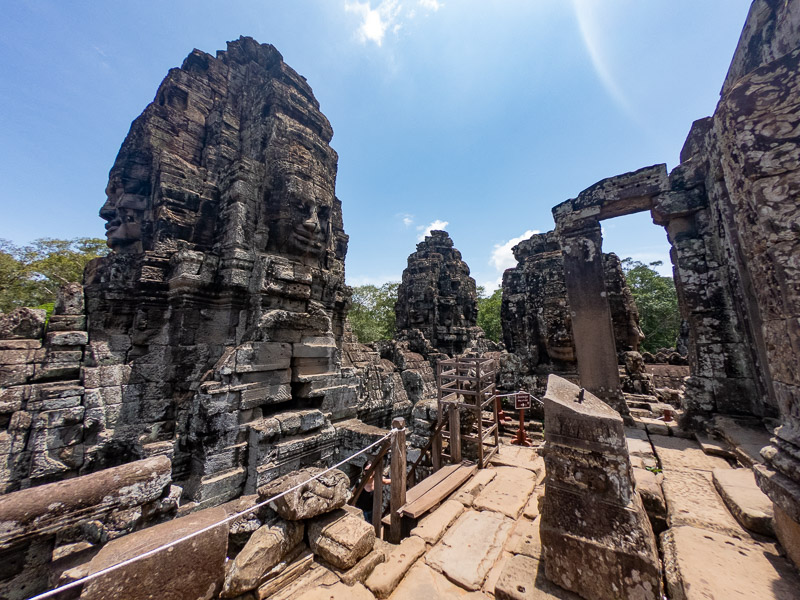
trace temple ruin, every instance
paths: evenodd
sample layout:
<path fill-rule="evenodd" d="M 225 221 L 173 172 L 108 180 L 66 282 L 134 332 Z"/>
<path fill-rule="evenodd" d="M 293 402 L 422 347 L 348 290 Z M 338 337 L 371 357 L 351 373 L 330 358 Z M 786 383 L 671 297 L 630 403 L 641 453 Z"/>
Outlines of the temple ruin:
<path fill-rule="evenodd" d="M 469 276 L 470 271 L 447 232 L 434 230 L 419 243 L 415 252 L 408 257 L 408 265 L 403 274 L 395 310 L 396 316 L 397 339 L 410 339 L 413 348 L 426 354 L 436 352 L 452 356 L 464 353 L 484 333 L 477 326 L 477 296 L 475 280 Z"/>
<path fill-rule="evenodd" d="M 346 233 L 336 187 L 337 154 L 330 146 L 333 132 L 306 80 L 291 69 L 274 47 L 242 36 L 214 56 L 195 50 L 161 82 L 153 101 L 134 122 L 111 169 L 102 214 L 112 253 L 89 264 L 82 283 L 63 286 L 52 314 L 25 308 L 0 316 L 0 600 L 25 600 L 59 587 L 53 598 L 213 598 L 301 600 L 441 597 L 548 598 L 800 598 L 800 206 L 798 202 L 800 95 L 800 3 L 754 0 L 713 115 L 693 123 L 676 168 L 654 165 L 603 180 L 553 208 L 554 230 L 523 241 L 513 249 L 518 264 L 503 277 L 503 346 L 490 343 L 477 325 L 477 286 L 446 231 L 432 231 L 409 257 L 396 304 L 397 337 L 368 344 L 358 343 L 347 320 L 351 291 L 345 283 Z M 667 233 L 686 338 L 687 366 L 644 362 L 638 314 L 617 256 L 603 253 L 601 221 L 646 210 Z M 544 419 L 527 425 L 534 447 L 510 444 L 513 428 L 498 416 L 501 405 L 516 418 L 524 409 Z M 461 448 L 475 427 L 494 443 L 478 465 Z M 456 365 L 442 395 L 441 365 Z M 472 396 L 471 421 L 458 410 Z"/>

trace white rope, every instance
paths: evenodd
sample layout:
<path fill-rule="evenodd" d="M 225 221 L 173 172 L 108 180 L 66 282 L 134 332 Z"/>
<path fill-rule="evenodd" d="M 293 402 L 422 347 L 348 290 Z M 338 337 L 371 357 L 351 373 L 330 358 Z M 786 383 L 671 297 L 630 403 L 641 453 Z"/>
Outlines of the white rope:
<path fill-rule="evenodd" d="M 528 393 L 530 392 L 518 391 L 520 392 L 516 392 L 504 394 L 495 394 L 496 399 L 497 398 L 508 397 L 515 396 L 521 393 L 523 393 L 527 394 L 533 399 L 540 403 L 543 403 L 542 400 L 532 394 Z"/>
<path fill-rule="evenodd" d="M 339 467 L 383 442 L 402 430 L 392 429 L 388 434 L 344 460 L 298 484 L 241 512 L 231 515 L 220 521 L 186 535 L 178 539 L 135 556 L 69 583 L 65 585 L 32 597 L 27 600 L 41 600 L 52 597 L 64 591 L 84 584 L 89 581 L 97 578 L 123 567 L 158 553 L 213 529 L 223 524 L 233 521 L 266 505 L 298 489 L 304 485 Z"/>

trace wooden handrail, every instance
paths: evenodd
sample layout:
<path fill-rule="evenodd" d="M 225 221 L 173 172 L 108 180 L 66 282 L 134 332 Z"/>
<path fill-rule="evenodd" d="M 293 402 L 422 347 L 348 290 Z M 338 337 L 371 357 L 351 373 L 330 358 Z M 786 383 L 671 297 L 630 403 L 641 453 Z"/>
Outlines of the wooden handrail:
<path fill-rule="evenodd" d="M 412 465 L 408 473 L 409 486 L 413 486 L 416 479 L 416 470 L 420 465 L 423 459 L 432 448 L 435 438 L 441 431 L 445 424 L 445 420 L 443 419 L 436 424 L 433 432 L 426 445 L 421 451 L 419 456 Z"/>
<path fill-rule="evenodd" d="M 382 465 L 382 461 L 384 457 L 389 450 L 391 445 L 391 442 L 388 438 L 381 446 L 377 453 L 372 458 L 367 461 L 370 462 L 370 467 L 363 472 L 360 482 L 356 487 L 348 504 L 355 505 L 366 484 L 373 475 L 377 469 L 378 465 Z M 381 477 L 383 470 L 381 467 Z"/>

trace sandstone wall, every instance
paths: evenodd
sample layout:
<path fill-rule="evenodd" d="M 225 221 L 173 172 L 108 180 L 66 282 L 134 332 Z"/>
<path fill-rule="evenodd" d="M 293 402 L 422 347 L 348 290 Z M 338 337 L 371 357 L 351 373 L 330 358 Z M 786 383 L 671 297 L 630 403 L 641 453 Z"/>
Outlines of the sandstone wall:
<path fill-rule="evenodd" d="M 525 362 L 530 370 L 535 370 L 540 365 L 553 372 L 574 373 L 577 369 L 569 303 L 564 276 L 564 266 L 560 236 L 555 232 L 534 235 L 512 248 L 518 265 L 505 271 L 503 278 L 503 298 L 501 314 L 506 349 L 514 353 Z M 624 275 L 619 258 L 613 254 L 604 254 L 604 277 L 612 318 L 617 354 L 638 350 L 643 335 L 639 326 L 639 314 Z"/>

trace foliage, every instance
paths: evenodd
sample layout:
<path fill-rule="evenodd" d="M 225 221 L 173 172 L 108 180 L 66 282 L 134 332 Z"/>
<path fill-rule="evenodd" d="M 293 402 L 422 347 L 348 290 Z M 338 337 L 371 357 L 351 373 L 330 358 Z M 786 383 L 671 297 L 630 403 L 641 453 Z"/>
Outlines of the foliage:
<path fill-rule="evenodd" d="M 352 307 L 349 313 L 349 321 L 359 342 L 366 343 L 393 338 L 395 331 L 395 308 L 399 283 L 390 283 L 379 286 L 371 285 L 357 286 L 353 288 Z"/>
<path fill-rule="evenodd" d="M 502 293 L 502 289 L 495 290 L 492 294 L 487 296 L 485 290 L 482 286 L 478 286 L 478 310 L 477 325 L 481 327 L 485 333 L 487 338 L 493 341 L 497 342 L 501 341 L 502 335 L 501 313 Z"/>
<path fill-rule="evenodd" d="M 627 257 L 622 262 L 628 284 L 638 308 L 640 316 L 640 326 L 646 337 L 642 345 L 642 351 L 654 352 L 662 348 L 674 347 L 679 333 L 681 319 L 678 307 L 677 294 L 673 278 L 659 275 L 653 268 L 662 265 L 661 260 L 645 264 Z"/>
<path fill-rule="evenodd" d="M 96 238 L 77 238 L 70 240 L 42 238 L 27 246 L 17 246 L 6 240 L 0 239 L 0 312 L 7 312 L 21 306 L 38 307 L 47 309 L 47 305 L 55 302 L 57 290 L 64 283 L 82 281 L 84 268 L 91 259 L 108 254 L 105 240 Z"/>

